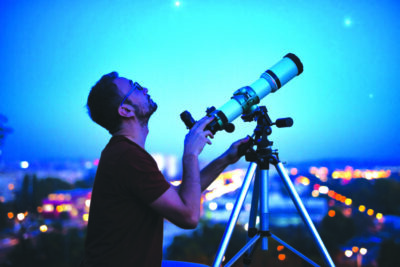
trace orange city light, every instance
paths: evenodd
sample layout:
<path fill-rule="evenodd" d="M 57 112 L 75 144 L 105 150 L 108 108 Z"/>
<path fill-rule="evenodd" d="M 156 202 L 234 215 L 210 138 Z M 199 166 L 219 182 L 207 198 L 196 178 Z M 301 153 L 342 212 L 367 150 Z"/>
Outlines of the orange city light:
<path fill-rule="evenodd" d="M 362 212 L 363 212 L 367 209 L 366 208 L 364 205 L 360 205 L 359 207 L 359 211 Z"/>
<path fill-rule="evenodd" d="M 330 217 L 334 217 L 336 214 L 335 210 L 329 210 L 328 215 Z"/>
<path fill-rule="evenodd" d="M 368 215 L 371 216 L 374 214 L 374 210 L 372 209 L 368 209 L 367 212 Z"/>
<path fill-rule="evenodd" d="M 279 253 L 278 258 L 280 261 L 284 261 L 286 259 L 286 255 L 284 254 L 280 254 Z"/>

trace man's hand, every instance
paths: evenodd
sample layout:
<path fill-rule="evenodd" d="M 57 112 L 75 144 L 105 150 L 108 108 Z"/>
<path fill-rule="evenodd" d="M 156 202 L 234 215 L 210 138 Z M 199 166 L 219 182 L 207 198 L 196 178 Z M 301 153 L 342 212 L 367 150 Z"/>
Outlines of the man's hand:
<path fill-rule="evenodd" d="M 246 138 L 240 139 L 232 144 L 226 152 L 222 154 L 222 157 L 226 160 L 228 164 L 232 164 L 237 162 L 237 161 L 244 155 L 239 153 L 239 147 L 243 144 L 247 143 L 250 139 L 250 138 L 248 135 Z"/>
<path fill-rule="evenodd" d="M 207 125 L 214 119 L 211 117 L 206 116 L 200 120 L 194 125 L 186 136 L 185 138 L 184 147 L 184 156 L 198 156 L 202 151 L 206 143 L 211 144 L 211 141 L 207 137 L 214 138 L 212 132 L 208 130 L 204 130 Z"/>

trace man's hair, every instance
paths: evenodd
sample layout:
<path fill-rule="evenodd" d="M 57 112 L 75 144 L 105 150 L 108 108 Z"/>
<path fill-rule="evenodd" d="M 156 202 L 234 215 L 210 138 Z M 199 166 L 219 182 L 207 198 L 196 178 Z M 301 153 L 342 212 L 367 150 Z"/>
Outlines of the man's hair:
<path fill-rule="evenodd" d="M 117 86 L 112 82 L 119 77 L 117 72 L 112 72 L 102 76 L 102 78 L 92 87 L 88 97 L 87 104 L 88 113 L 92 120 L 109 131 L 110 134 L 112 134 L 117 131 L 118 131 L 122 122 L 122 119 L 118 112 L 119 106 L 123 98 L 123 96 Z"/>

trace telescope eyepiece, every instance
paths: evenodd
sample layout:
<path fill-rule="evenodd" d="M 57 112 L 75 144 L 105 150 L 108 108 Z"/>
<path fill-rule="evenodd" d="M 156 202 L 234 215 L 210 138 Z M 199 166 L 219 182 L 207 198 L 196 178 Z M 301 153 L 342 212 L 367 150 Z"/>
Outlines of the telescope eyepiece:
<path fill-rule="evenodd" d="M 181 119 L 184 123 L 186 125 L 187 129 L 191 129 L 196 122 L 190 113 L 191 112 L 185 111 L 180 114 Z"/>

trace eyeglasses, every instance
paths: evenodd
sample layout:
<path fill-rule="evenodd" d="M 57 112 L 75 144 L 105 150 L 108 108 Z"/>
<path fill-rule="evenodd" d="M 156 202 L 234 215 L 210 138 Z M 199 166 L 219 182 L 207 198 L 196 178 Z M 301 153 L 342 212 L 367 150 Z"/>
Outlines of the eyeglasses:
<path fill-rule="evenodd" d="M 135 89 L 136 89 L 140 91 L 144 90 L 144 89 L 139 83 L 130 81 L 132 86 L 132 88 L 126 95 L 122 101 L 120 105 L 121 106 L 122 106 L 128 97 L 132 94 Z"/>

